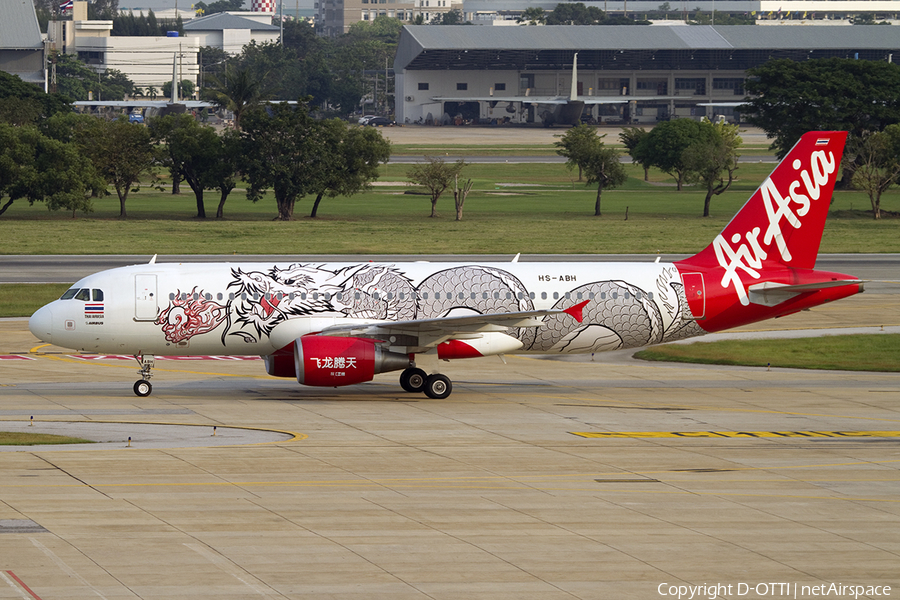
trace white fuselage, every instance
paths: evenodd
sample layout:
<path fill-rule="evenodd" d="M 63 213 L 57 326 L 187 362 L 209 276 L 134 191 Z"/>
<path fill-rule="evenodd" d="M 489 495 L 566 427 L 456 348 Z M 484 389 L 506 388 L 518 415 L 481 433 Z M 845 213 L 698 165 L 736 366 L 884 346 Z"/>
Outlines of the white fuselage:
<path fill-rule="evenodd" d="M 546 309 L 563 309 L 589 299 L 582 323 L 548 316 L 540 327 L 522 328 L 510 332 L 522 342 L 519 352 L 556 353 L 593 352 L 646 345 L 704 333 L 690 317 L 677 267 L 670 263 L 391 263 L 236 263 L 148 264 L 112 269 L 83 278 L 62 298 L 37 311 L 30 322 L 36 336 L 55 345 L 93 353 L 140 355 L 269 355 L 300 337 L 340 323 L 375 323 Z M 418 345 L 416 341 L 398 340 L 394 349 L 401 352 Z"/>

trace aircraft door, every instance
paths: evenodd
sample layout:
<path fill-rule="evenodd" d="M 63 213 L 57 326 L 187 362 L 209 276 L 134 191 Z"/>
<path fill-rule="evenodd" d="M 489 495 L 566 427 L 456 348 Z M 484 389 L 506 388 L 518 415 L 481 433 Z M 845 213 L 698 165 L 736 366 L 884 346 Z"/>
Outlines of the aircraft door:
<path fill-rule="evenodd" d="M 690 311 L 694 319 L 699 320 L 705 318 L 705 287 L 702 273 L 684 273 L 681 275 L 684 286 L 684 290 Z"/>
<path fill-rule="evenodd" d="M 135 277 L 135 320 L 142 321 L 152 321 L 156 319 L 158 314 L 157 293 L 157 276 L 154 274 L 137 274 Z"/>

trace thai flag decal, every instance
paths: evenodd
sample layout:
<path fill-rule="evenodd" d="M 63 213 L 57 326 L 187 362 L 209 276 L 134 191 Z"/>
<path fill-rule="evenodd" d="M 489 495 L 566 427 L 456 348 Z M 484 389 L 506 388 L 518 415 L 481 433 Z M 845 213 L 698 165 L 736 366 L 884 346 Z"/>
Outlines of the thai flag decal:
<path fill-rule="evenodd" d="M 102 318 L 104 315 L 104 305 L 101 303 L 89 303 L 85 304 L 84 313 L 86 318 Z"/>
<path fill-rule="evenodd" d="M 817 138 L 815 144 L 817 146 L 824 146 L 828 144 L 829 142 L 829 138 Z"/>

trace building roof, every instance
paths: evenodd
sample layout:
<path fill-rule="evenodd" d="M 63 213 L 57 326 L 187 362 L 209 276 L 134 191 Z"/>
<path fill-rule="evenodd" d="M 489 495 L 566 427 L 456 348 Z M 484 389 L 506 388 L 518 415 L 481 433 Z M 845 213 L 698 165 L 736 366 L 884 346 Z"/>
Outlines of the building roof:
<path fill-rule="evenodd" d="M 0 5 L 0 49 L 43 49 L 43 44 L 40 30 L 33 3 L 29 1 L 23 2 L 2 1 Z"/>
<path fill-rule="evenodd" d="M 233 29 L 248 29 L 256 31 L 280 31 L 280 27 L 270 24 L 260 23 L 254 20 L 239 16 L 222 12 L 194 19 L 184 24 L 183 28 L 185 32 L 194 31 L 219 31 Z"/>
<path fill-rule="evenodd" d="M 795 52 L 804 50 L 843 51 L 851 55 L 856 52 L 900 52 L 900 37 L 893 26 L 784 26 L 770 27 L 743 25 L 739 26 L 692 26 L 670 27 L 628 26 L 568 26 L 512 27 L 462 26 L 405 26 L 402 31 L 395 61 L 395 69 L 516 68 L 550 68 L 567 61 L 571 63 L 572 52 L 602 54 L 664 51 L 681 52 L 729 52 L 770 50 Z"/>

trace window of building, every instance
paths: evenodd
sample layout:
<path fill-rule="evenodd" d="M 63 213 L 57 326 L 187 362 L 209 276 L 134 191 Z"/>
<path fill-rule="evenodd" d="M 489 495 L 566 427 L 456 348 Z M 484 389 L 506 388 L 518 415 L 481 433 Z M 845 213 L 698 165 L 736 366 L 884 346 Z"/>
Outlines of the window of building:
<path fill-rule="evenodd" d="M 457 91 L 464 91 L 468 90 L 467 83 L 457 83 L 457 88 L 456 86 Z"/>
<path fill-rule="evenodd" d="M 713 78 L 713 90 L 732 90 L 735 95 L 744 95 L 744 82 L 742 78 Z"/>
<path fill-rule="evenodd" d="M 706 95 L 706 78 L 675 78 L 675 86 L 676 92 L 680 95 L 690 94 L 697 95 Z"/>
<path fill-rule="evenodd" d="M 668 83 L 667 79 L 660 79 L 655 78 L 651 79 L 638 79 L 637 84 L 637 89 L 640 91 L 655 91 L 657 95 L 666 95 L 668 92 Z"/>
<path fill-rule="evenodd" d="M 425 82 L 419 82 L 418 85 L 418 90 L 422 91 L 426 91 L 429 90 L 429 83 Z"/>
<path fill-rule="evenodd" d="M 506 84 L 504 83 L 495 83 L 494 86 L 495 91 L 505 91 L 506 89 Z"/>

